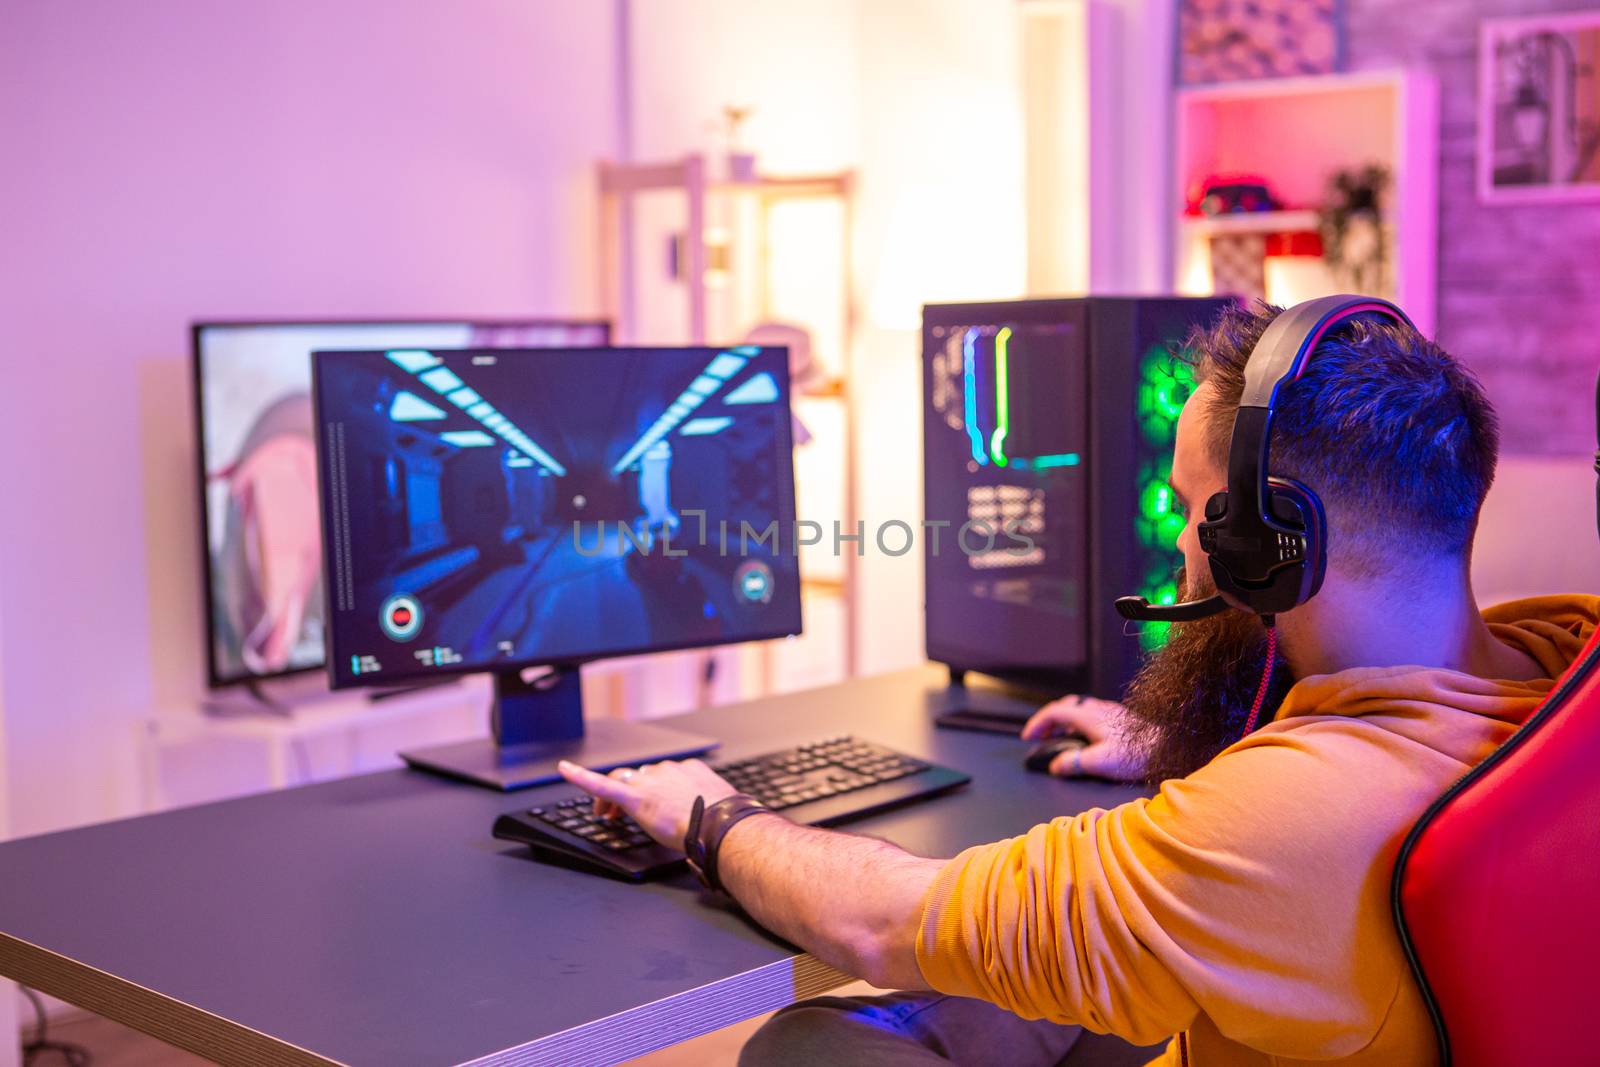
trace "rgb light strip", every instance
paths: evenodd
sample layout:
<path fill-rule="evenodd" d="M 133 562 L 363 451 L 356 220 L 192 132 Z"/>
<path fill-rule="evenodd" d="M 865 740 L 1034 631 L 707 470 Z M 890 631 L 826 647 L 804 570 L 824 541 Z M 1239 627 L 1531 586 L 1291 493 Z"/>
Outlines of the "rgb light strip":
<path fill-rule="evenodd" d="M 983 435 L 977 424 L 976 379 L 976 362 L 975 345 L 979 330 L 975 327 L 967 329 L 963 342 L 964 390 L 965 426 L 970 439 L 973 458 L 981 467 L 987 465 L 989 460 L 984 448 Z"/>
<path fill-rule="evenodd" d="M 1047 455 L 1030 458 L 1015 458 L 1010 461 L 1013 466 L 1022 469 L 1045 469 L 1078 466 L 1081 462 L 1080 453 L 1072 452 L 1060 454 Z"/>
<path fill-rule="evenodd" d="M 1009 352 L 1013 329 L 1008 326 L 999 328 L 994 337 L 995 427 L 989 436 L 986 449 L 983 431 L 978 422 L 977 406 L 977 340 L 983 331 L 978 327 L 967 328 L 963 335 L 964 427 L 970 441 L 972 458 L 978 465 L 1038 470 L 1078 466 L 1081 462 L 1080 453 L 1071 452 L 1030 457 L 1011 457 L 1006 454 L 1005 447 L 1010 428 L 1009 379 Z"/>
<path fill-rule="evenodd" d="M 991 453 L 997 466 L 1004 467 L 1009 463 L 1004 452 L 1004 442 L 1009 430 L 1008 343 L 1012 333 L 1011 327 L 1004 327 L 995 336 L 995 362 L 997 425 L 990 442 Z"/>

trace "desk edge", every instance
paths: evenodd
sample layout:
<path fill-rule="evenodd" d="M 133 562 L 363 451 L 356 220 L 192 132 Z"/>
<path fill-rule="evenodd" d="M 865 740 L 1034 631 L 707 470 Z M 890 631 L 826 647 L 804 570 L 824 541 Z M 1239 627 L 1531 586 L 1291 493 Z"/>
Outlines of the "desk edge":
<path fill-rule="evenodd" d="M 0 975 L 221 1064 L 256 1064 L 278 1067 L 339 1067 L 337 1062 L 176 999 L 0 931 Z"/>
<path fill-rule="evenodd" d="M 821 994 L 857 980 L 810 955 L 800 954 L 464 1062 L 473 1067 L 564 1067 L 617 1064 Z M 268 1067 L 342 1067 L 341 1063 L 10 935 L 0 933 L 0 975 L 220 1064 L 247 1064 Z"/>
<path fill-rule="evenodd" d="M 826 992 L 858 980 L 808 954 L 801 954 L 641 1005 L 469 1061 L 468 1067 L 598 1067 L 620 1063 Z"/>

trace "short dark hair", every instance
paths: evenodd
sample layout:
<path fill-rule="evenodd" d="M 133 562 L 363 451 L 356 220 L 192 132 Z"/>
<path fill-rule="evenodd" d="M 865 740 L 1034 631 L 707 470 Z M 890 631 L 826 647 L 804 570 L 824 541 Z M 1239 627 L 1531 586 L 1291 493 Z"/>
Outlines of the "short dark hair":
<path fill-rule="evenodd" d="M 1498 454 L 1498 419 L 1474 373 L 1411 327 L 1363 316 L 1344 325 L 1318 343 L 1299 378 L 1280 392 L 1274 415 L 1269 473 L 1303 482 L 1320 495 L 1330 509 L 1330 558 L 1358 565 L 1392 557 L 1394 547 L 1418 548 L 1438 556 L 1468 556 L 1482 502 L 1493 480 Z M 1209 326 L 1197 328 L 1184 346 L 1198 383 L 1210 382 L 1214 390 L 1203 423 L 1208 450 L 1226 472 L 1234 417 L 1243 392 L 1245 364 L 1266 327 L 1282 309 L 1260 302 L 1253 308 L 1235 303 Z"/>

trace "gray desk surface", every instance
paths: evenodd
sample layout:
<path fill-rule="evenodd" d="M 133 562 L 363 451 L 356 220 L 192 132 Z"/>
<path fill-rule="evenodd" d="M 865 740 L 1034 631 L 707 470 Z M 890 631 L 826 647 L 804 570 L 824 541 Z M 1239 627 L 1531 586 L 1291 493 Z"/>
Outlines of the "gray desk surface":
<path fill-rule="evenodd" d="M 220 1062 L 384 1064 L 566 1064 L 616 1062 L 826 990 L 844 977 L 700 896 L 689 876 L 641 887 L 538 864 L 489 833 L 494 816 L 570 787 L 501 794 L 408 771 L 390 771 L 0 844 L 0 973 Z M 717 759 L 754 754 L 834 733 L 850 732 L 969 772 L 975 781 L 960 792 L 851 825 L 925 855 L 950 855 L 969 845 L 1022 832 L 1040 820 L 1136 796 L 1133 788 L 1049 779 L 1021 771 L 1022 742 L 1005 737 L 934 729 L 929 716 L 953 697 L 931 667 L 681 716 L 683 726 L 724 739 Z M 982 698 L 1004 706 L 1009 699 L 987 691 Z"/>

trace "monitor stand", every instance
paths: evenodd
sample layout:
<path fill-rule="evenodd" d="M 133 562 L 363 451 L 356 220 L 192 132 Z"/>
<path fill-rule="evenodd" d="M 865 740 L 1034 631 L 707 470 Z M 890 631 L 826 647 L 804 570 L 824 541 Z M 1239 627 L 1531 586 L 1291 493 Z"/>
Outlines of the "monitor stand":
<path fill-rule="evenodd" d="M 936 727 L 1016 736 L 1037 709 L 1031 702 L 1020 702 L 1015 696 L 982 690 L 969 690 L 966 686 L 966 670 L 950 666 L 948 688 L 940 700 L 941 708 L 933 717 Z"/>
<path fill-rule="evenodd" d="M 491 721 L 493 737 L 402 752 L 400 756 L 409 766 L 505 792 L 558 781 L 557 763 L 563 759 L 600 771 L 665 759 L 682 758 L 708 751 L 718 743 L 714 739 L 641 722 L 600 718 L 585 724 L 579 670 L 576 666 L 554 668 L 527 681 L 519 672 L 495 673 Z"/>

